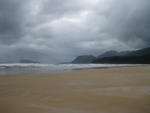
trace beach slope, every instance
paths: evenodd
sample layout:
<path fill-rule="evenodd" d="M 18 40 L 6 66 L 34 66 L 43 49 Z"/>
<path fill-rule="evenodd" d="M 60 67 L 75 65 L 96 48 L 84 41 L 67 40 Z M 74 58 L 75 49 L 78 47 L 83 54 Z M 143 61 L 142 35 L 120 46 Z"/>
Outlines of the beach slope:
<path fill-rule="evenodd" d="M 0 113 L 148 113 L 150 110 L 150 66 L 144 66 L 142 67 L 123 67 L 113 68 L 97 69 L 81 70 L 70 72 L 61 73 L 43 74 L 38 74 L 16 75 L 12 75 L 0 76 Z"/>

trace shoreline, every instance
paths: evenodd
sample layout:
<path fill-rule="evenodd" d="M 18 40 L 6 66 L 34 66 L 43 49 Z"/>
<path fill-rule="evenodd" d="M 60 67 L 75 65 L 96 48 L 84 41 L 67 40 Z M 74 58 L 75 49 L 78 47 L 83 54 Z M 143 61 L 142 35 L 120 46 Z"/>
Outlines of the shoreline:
<path fill-rule="evenodd" d="M 17 75 L 21 75 L 36 74 L 45 74 L 58 73 L 73 72 L 73 71 L 86 70 L 99 69 L 112 68 L 127 67 L 137 67 L 150 66 L 150 65 L 146 64 L 134 64 L 136 65 L 130 64 L 108 64 L 108 65 L 107 67 L 107 63 L 105 66 L 97 67 L 84 67 L 80 68 L 82 67 L 78 68 L 79 67 L 71 68 L 59 68 L 59 67 L 55 69 L 48 67 L 41 67 L 43 68 L 37 67 L 32 68 L 34 67 L 15 68 L 17 67 L 12 68 L 14 67 L 10 68 L 12 67 L 8 68 L 0 68 L 0 76 L 4 76 L 13 75 L 11 76 Z"/>
<path fill-rule="evenodd" d="M 56 73 L 38 74 L 14 75 L 0 76 L 0 112 L 5 113 L 46 113 L 44 112 L 51 113 L 92 113 L 90 112 L 99 113 L 104 112 L 110 113 L 114 112 L 120 113 L 125 112 L 130 113 L 145 112 L 149 112 L 150 108 L 149 109 L 150 103 L 150 66 L 137 66 L 135 67 L 123 67 L 100 69 L 88 69 L 68 72 Z"/>

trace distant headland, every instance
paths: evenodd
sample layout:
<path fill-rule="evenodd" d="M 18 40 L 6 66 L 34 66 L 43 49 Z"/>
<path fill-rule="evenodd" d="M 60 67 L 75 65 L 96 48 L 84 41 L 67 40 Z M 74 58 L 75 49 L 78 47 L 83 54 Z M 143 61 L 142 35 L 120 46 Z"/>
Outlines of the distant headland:
<path fill-rule="evenodd" d="M 41 63 L 39 61 L 27 60 L 23 60 L 25 59 L 19 61 L 21 62 L 18 63 Z"/>

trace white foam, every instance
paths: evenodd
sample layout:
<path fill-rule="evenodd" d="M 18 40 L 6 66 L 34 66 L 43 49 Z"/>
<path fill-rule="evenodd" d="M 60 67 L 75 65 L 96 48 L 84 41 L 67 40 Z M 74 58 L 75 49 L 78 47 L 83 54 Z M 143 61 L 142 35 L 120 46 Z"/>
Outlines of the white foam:
<path fill-rule="evenodd" d="M 14 63 L 10 64 L 6 63 L 7 64 L 0 64 L 0 75 L 15 74 L 23 74 L 38 73 L 42 73 L 59 72 L 64 72 L 73 70 L 77 69 L 81 69 L 96 68 L 101 68 L 114 67 L 131 66 L 140 66 L 140 64 L 35 64 L 37 63 L 33 64 L 28 64 L 18 63 Z"/>
<path fill-rule="evenodd" d="M 102 67 L 114 67 L 118 66 L 116 67 L 121 66 L 136 66 L 141 64 L 39 64 L 35 63 L 34 65 L 34 63 L 30 64 L 18 63 L 13 63 L 9 64 L 7 63 L 5 64 L 0 64 L 0 68 L 36 68 L 41 67 L 56 68 L 87 68 Z"/>

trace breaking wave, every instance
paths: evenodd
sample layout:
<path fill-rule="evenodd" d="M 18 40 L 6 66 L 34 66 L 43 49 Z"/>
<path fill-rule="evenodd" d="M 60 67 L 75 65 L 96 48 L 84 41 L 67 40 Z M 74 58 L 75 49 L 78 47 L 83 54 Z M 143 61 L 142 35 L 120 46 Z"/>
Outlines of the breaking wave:
<path fill-rule="evenodd" d="M 65 72 L 75 70 L 85 69 L 96 68 L 105 68 L 114 67 L 131 66 L 141 66 L 141 64 L 30 64 L 14 63 L 10 64 L 6 63 L 8 64 L 0 64 L 0 75 L 17 74 L 24 74 L 41 73 L 46 73 L 61 72 Z"/>

